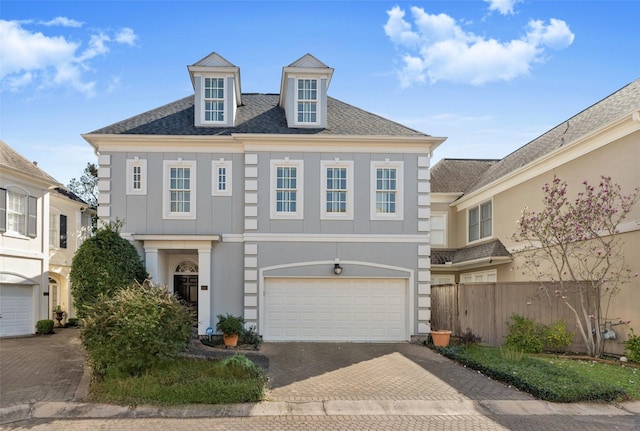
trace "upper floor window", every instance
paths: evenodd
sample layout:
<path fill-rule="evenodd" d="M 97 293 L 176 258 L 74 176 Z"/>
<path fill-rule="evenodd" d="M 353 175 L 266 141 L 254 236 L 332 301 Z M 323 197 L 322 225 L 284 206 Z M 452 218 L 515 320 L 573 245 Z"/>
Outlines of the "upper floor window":
<path fill-rule="evenodd" d="M 430 232 L 431 244 L 432 246 L 441 247 L 446 247 L 447 243 L 446 228 L 446 214 L 442 213 L 431 213 L 431 219 Z"/>
<path fill-rule="evenodd" d="M 204 122 L 225 122 L 224 113 L 224 78 L 204 77 Z"/>
<path fill-rule="evenodd" d="M 322 192 L 322 219 L 353 219 L 353 161 L 321 161 L 321 179 L 323 187 Z"/>
<path fill-rule="evenodd" d="M 372 162 L 371 175 L 371 201 L 372 205 L 371 214 L 371 219 L 402 219 L 403 215 L 403 162 Z"/>
<path fill-rule="evenodd" d="M 490 200 L 478 206 L 468 209 L 468 236 L 469 242 L 492 236 L 492 204 Z"/>
<path fill-rule="evenodd" d="M 213 174 L 212 189 L 212 195 L 217 196 L 232 196 L 232 162 L 221 159 L 221 160 L 213 162 L 212 170 Z"/>
<path fill-rule="evenodd" d="M 67 248 L 67 216 L 59 213 L 60 212 L 50 209 L 49 226 L 49 242 L 51 248 L 59 248 L 63 249 Z"/>
<path fill-rule="evenodd" d="M 297 123 L 302 123 L 313 124 L 318 123 L 318 79 L 297 79 Z"/>
<path fill-rule="evenodd" d="M 301 160 L 293 161 L 285 159 L 277 161 L 272 159 L 271 164 L 271 218 L 286 218 L 301 219 L 303 215 L 303 164 Z"/>
<path fill-rule="evenodd" d="M 460 276 L 460 283 L 474 283 L 493 282 L 497 282 L 497 270 L 493 269 L 494 270 L 479 271 L 477 272 L 465 273 Z"/>
<path fill-rule="evenodd" d="M 127 159 L 127 172 L 126 176 L 127 186 L 127 194 L 145 195 L 147 192 L 147 161 L 143 159 Z"/>
<path fill-rule="evenodd" d="M 35 238 L 37 234 L 37 198 L 21 192 L 0 188 L 0 231 L 10 232 Z"/>
<path fill-rule="evenodd" d="M 163 212 L 165 218 L 191 219 L 195 219 L 196 179 L 196 161 L 164 161 L 164 174 Z"/>

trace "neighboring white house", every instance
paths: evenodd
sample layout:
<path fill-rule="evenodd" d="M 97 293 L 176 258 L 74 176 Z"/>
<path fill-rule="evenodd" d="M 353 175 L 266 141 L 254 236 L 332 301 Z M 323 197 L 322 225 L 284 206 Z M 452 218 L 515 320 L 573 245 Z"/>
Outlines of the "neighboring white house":
<path fill-rule="evenodd" d="M 59 304 L 69 317 L 74 315 L 69 290 L 68 275 L 72 258 L 82 239 L 87 235 L 91 220 L 91 210 L 86 211 L 87 205 L 76 196 L 66 190 L 54 179 L 5 143 L 0 140 L 0 337 L 26 335 L 35 333 L 37 320 L 53 318 L 52 307 Z"/>
<path fill-rule="evenodd" d="M 430 246 L 429 239 L 430 195 L 429 169 L 431 153 L 445 138 L 435 138 L 329 97 L 328 90 L 334 71 L 308 53 L 282 70 L 280 94 L 250 94 L 241 92 L 240 69 L 214 52 L 187 68 L 195 94 L 84 135 L 97 152 L 99 165 L 99 216 L 103 222 L 123 220 L 122 233 L 136 245 L 154 282 L 165 285 L 198 309 L 198 334 L 204 334 L 216 325 L 218 313 L 240 314 L 267 340 L 296 340 L 401 341 L 430 332 Z"/>

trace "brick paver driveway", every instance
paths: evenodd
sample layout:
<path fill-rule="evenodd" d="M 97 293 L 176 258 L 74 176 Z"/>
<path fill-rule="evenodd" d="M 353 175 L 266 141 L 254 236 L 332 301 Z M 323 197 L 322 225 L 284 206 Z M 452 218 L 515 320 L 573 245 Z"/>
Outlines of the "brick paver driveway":
<path fill-rule="evenodd" d="M 492 380 L 476 372 L 460 366 L 421 345 L 404 343 L 263 343 L 262 352 L 268 359 L 270 384 L 269 399 L 275 401 L 374 400 L 532 400 L 531 396 Z"/>

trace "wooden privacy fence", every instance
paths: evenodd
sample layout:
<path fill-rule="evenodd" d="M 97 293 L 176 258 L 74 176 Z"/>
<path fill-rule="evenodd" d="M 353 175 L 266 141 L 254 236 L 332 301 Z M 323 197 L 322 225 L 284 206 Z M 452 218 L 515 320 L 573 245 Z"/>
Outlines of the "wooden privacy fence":
<path fill-rule="evenodd" d="M 576 324 L 575 317 L 568 307 L 553 297 L 549 298 L 539 288 L 540 284 L 533 282 L 515 282 L 511 283 L 481 283 L 431 286 L 431 325 L 434 330 L 451 330 L 454 335 L 461 335 L 469 328 L 486 343 L 495 346 L 501 345 L 508 332 L 507 324 L 512 314 L 517 314 L 544 324 L 549 325 L 561 319 L 567 323 L 567 329 L 575 334 L 573 344 L 568 348 L 575 351 L 584 349 Z"/>

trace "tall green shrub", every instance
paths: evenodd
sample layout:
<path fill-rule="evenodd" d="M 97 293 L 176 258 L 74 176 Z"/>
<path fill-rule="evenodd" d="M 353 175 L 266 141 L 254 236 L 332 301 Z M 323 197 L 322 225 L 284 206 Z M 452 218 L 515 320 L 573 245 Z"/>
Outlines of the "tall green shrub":
<path fill-rule="evenodd" d="M 71 289 L 78 316 L 84 317 L 88 306 L 96 300 L 100 294 L 111 296 L 116 290 L 124 287 L 135 281 L 142 283 L 148 276 L 140 257 L 131 243 L 120 236 L 119 231 L 122 223 L 114 222 L 99 228 L 92 237 L 83 242 L 73 257 L 70 275 Z"/>
<path fill-rule="evenodd" d="M 511 317 L 511 322 L 507 322 L 508 329 L 508 333 L 505 339 L 503 346 L 509 349 L 522 351 L 525 353 L 538 353 L 542 352 L 544 345 L 543 340 L 546 333 L 546 328 L 543 324 L 536 323 L 533 319 L 529 319 L 514 313 Z"/>
<path fill-rule="evenodd" d="M 134 284 L 116 291 L 111 298 L 102 294 L 97 301 L 87 307 L 87 316 L 81 331 L 81 339 L 94 369 L 98 374 L 129 375 L 137 375 L 162 359 L 174 356 L 188 345 L 191 333 L 193 321 L 189 310 L 174 296 L 170 294 L 162 287 Z"/>

